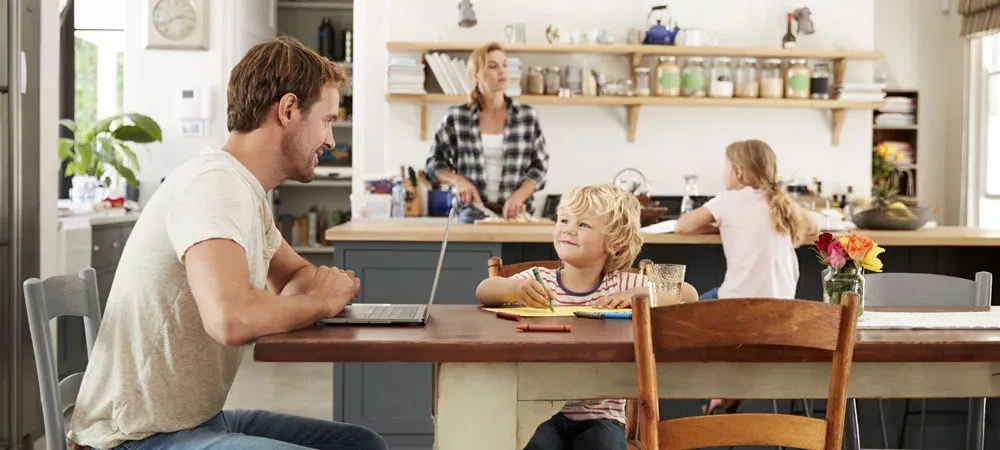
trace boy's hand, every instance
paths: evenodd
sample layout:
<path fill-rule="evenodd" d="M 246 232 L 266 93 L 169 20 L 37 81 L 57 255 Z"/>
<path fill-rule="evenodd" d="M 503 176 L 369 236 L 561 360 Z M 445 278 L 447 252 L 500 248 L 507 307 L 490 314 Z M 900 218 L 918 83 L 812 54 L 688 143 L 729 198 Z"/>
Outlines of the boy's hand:
<path fill-rule="evenodd" d="M 629 291 L 621 291 L 603 297 L 598 300 L 595 306 L 598 308 L 614 309 L 629 308 L 631 307 L 632 297 L 634 293 Z"/>
<path fill-rule="evenodd" d="M 544 287 L 534 279 L 526 279 L 521 282 L 517 295 L 517 302 L 522 306 L 538 308 L 548 308 L 549 300 L 553 295 L 551 291 L 546 291 Z"/>

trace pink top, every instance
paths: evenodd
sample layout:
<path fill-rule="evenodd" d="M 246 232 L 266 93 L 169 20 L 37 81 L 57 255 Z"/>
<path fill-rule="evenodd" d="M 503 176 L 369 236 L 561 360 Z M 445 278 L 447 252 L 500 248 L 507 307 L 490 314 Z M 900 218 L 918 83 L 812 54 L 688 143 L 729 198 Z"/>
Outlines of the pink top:
<path fill-rule="evenodd" d="M 719 290 L 719 298 L 749 298 L 760 297 L 794 299 L 799 273 L 798 262 L 790 234 L 780 234 L 775 230 L 765 194 L 749 187 L 739 190 L 723 191 L 704 205 L 714 217 L 722 239 L 727 268 L 724 281 Z"/>

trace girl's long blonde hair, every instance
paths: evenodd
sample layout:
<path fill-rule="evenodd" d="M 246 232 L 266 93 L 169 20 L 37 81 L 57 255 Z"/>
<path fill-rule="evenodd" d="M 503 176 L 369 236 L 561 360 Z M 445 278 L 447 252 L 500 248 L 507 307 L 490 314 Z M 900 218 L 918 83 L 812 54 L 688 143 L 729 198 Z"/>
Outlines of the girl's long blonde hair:
<path fill-rule="evenodd" d="M 481 108 L 485 106 L 483 96 L 480 90 L 479 82 L 482 72 L 486 69 L 489 59 L 489 54 L 494 51 L 504 51 L 498 42 L 491 42 L 475 49 L 470 55 L 467 66 L 468 72 L 475 85 L 469 95 L 469 107 L 477 103 Z"/>
<path fill-rule="evenodd" d="M 796 243 L 804 231 L 800 219 L 797 207 L 787 193 L 781 189 L 776 180 L 776 155 L 766 142 L 758 140 L 746 140 L 731 143 L 726 149 L 726 157 L 734 169 L 738 169 L 738 179 L 743 184 L 757 190 L 763 190 L 767 197 L 771 217 L 776 231 L 782 234 L 788 234 Z"/>

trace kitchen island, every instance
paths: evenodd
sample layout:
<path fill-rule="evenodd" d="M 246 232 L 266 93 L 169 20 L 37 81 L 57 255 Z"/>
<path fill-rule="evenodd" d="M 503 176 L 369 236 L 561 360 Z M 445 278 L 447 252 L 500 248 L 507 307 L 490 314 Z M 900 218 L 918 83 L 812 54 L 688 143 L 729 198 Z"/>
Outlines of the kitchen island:
<path fill-rule="evenodd" d="M 445 225 L 443 218 L 357 220 L 327 230 L 325 238 L 335 244 L 334 265 L 354 271 L 362 279 L 358 303 L 425 303 L 428 298 Z M 434 427 L 431 415 L 432 365 L 418 362 L 351 362 L 335 364 L 334 419 L 365 425 L 386 436 L 391 448 L 431 449 Z M 475 288 L 487 275 L 487 259 L 492 256 L 502 256 L 504 263 L 557 259 L 551 240 L 553 225 L 453 224 L 435 304 L 456 305 L 476 305 Z M 887 272 L 936 273 L 972 279 L 977 270 L 1000 274 L 1000 231 L 957 227 L 940 227 L 913 231 L 861 231 L 887 250 L 881 256 Z M 673 234 L 646 234 L 641 257 L 660 263 L 687 264 L 686 278 L 700 293 L 721 284 L 726 268 L 719 235 L 684 236 Z M 821 267 L 809 246 L 797 249 L 800 267 L 800 277 L 796 297 L 803 299 L 821 299 Z M 965 440 L 964 415 L 928 415 L 927 445 L 946 439 L 953 443 Z M 878 447 L 880 439 L 873 400 L 859 402 L 862 436 L 865 447 Z M 660 411 L 665 418 L 697 414 L 700 404 L 695 400 L 665 402 Z M 888 427 L 892 443 L 903 422 L 902 401 L 891 401 Z M 965 412 L 967 400 L 933 400 L 928 403 L 931 411 Z M 907 444 L 916 445 L 919 414 L 908 418 Z M 743 411 L 769 411 L 770 401 L 750 402 Z M 788 411 L 790 401 L 781 401 L 782 411 Z M 921 402 L 912 402 L 914 412 Z M 796 409 L 801 411 L 801 402 L 795 402 Z M 997 405 L 990 403 L 990 415 Z"/>

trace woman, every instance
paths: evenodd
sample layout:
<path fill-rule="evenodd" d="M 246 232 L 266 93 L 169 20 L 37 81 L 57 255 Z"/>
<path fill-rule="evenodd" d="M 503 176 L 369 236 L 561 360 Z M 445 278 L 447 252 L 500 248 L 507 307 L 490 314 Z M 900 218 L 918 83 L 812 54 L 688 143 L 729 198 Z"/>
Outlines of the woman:
<path fill-rule="evenodd" d="M 517 217 L 524 211 L 533 213 L 532 194 L 544 187 L 549 157 L 545 150 L 545 140 L 540 127 L 536 110 L 530 106 L 517 103 L 504 94 L 509 82 L 506 56 L 498 43 L 489 43 L 473 51 L 469 59 L 468 70 L 475 84 L 468 103 L 451 107 L 446 114 L 433 140 L 425 171 L 430 179 L 454 186 L 460 201 L 466 205 L 481 204 L 509 220 Z"/>

